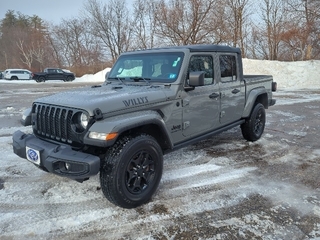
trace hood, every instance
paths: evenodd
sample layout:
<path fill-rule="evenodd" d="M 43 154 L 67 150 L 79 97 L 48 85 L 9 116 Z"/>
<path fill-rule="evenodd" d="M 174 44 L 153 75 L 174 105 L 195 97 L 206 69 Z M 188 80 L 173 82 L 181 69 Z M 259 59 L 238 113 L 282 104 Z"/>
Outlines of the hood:
<path fill-rule="evenodd" d="M 91 115 L 93 115 L 93 109 L 99 108 L 104 113 L 122 110 L 128 108 L 136 108 L 145 105 L 153 104 L 165 101 L 175 96 L 174 90 L 169 87 L 158 85 L 119 85 L 109 84 L 107 85 L 96 86 L 77 89 L 66 92 L 63 92 L 37 99 L 35 102 L 61 106 L 86 110 Z"/>

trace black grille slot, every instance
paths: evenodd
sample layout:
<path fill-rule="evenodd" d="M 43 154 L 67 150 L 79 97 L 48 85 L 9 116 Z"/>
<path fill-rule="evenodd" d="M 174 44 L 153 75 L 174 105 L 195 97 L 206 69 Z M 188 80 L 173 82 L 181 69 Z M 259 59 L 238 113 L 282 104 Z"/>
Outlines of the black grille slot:
<path fill-rule="evenodd" d="M 72 143 L 73 136 L 72 125 L 72 120 L 73 116 L 76 112 L 76 110 L 72 109 L 55 106 L 42 104 L 35 104 L 33 107 L 33 112 L 36 116 L 34 127 L 35 133 L 43 137 L 48 138 L 66 143 Z"/>

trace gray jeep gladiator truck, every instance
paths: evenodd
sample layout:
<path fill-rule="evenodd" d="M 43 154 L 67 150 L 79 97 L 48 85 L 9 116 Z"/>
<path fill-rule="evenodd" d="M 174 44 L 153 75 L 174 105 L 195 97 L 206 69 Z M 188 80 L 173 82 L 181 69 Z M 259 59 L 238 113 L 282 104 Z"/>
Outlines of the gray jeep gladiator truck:
<path fill-rule="evenodd" d="M 163 154 L 189 145 L 240 125 L 244 140 L 257 141 L 263 133 L 266 119 L 265 109 L 275 104 L 272 94 L 277 88 L 272 76 L 263 75 L 243 76 L 241 53 L 239 49 L 226 46 L 212 45 L 193 45 L 134 51 L 121 54 L 102 85 L 87 87 L 40 98 L 34 101 L 31 108 L 25 112 L 22 121 L 24 125 L 32 125 L 33 134 L 26 134 L 17 130 L 13 135 L 13 149 L 15 154 L 28 160 L 42 170 L 82 182 L 99 173 L 102 192 L 109 201 L 121 207 L 132 208 L 139 206 L 149 201 L 159 185 L 163 169 Z"/>

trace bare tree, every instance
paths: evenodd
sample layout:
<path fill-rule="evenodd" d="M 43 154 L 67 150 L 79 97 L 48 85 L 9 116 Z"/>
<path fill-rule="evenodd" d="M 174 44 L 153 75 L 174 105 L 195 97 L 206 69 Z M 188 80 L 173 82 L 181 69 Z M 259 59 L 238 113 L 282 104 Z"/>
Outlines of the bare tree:
<path fill-rule="evenodd" d="M 56 58 L 60 63 L 59 67 L 65 66 L 71 68 L 77 75 L 81 75 L 85 73 L 94 73 L 98 70 L 101 70 L 102 49 L 98 39 L 93 36 L 90 32 L 90 25 L 88 19 L 81 19 L 73 18 L 75 19 L 63 20 L 59 26 L 55 26 L 49 39 L 52 47 L 53 52 Z"/>
<path fill-rule="evenodd" d="M 156 34 L 162 39 L 164 44 L 175 45 L 195 44 L 213 42 L 210 38 L 212 35 L 212 26 L 208 23 L 212 23 L 213 16 L 214 4 L 217 1 L 211 0 L 204 1 L 198 0 L 171 0 L 167 3 L 163 0 L 159 0 L 155 5 L 154 12 L 154 16 L 156 23 Z"/>
<path fill-rule="evenodd" d="M 45 48 L 47 46 L 43 46 L 43 44 L 41 42 L 37 41 L 32 43 L 32 53 L 34 57 L 34 60 L 38 62 L 41 70 L 44 64 L 44 57 L 46 53 Z"/>
<path fill-rule="evenodd" d="M 133 5 L 134 11 L 133 13 L 134 17 L 133 24 L 132 33 L 135 39 L 135 41 L 131 43 L 134 49 L 142 49 L 151 48 L 156 45 L 155 41 L 156 29 L 156 22 L 153 15 L 155 4 L 154 0 L 147 1 L 143 0 L 136 0 Z"/>
<path fill-rule="evenodd" d="M 290 49 L 291 55 L 293 60 L 306 60 L 318 58 L 320 57 L 320 37 L 319 39 L 320 31 L 320 1 L 316 0 L 287 0 L 288 7 L 286 11 L 290 14 L 291 24 L 285 33 L 283 39 L 286 44 Z"/>
<path fill-rule="evenodd" d="M 281 41 L 281 37 L 285 28 L 285 8 L 283 0 L 262 0 L 260 5 L 261 11 L 261 15 L 262 23 L 260 26 L 256 24 L 253 28 L 253 35 L 254 43 L 257 47 L 261 47 L 258 51 L 260 56 L 261 54 L 264 59 L 273 60 L 278 60 L 280 52 Z"/>
<path fill-rule="evenodd" d="M 97 0 L 89 0 L 86 4 L 86 10 L 91 23 L 92 34 L 99 39 L 111 56 L 113 63 L 120 54 L 131 49 L 131 44 L 130 40 L 132 35 L 132 22 L 129 17 L 130 15 L 125 0 L 111 0 L 106 4 L 99 3 Z"/>
<path fill-rule="evenodd" d="M 239 47 L 243 51 L 242 52 L 244 56 L 246 51 L 245 44 L 245 39 L 246 35 L 247 35 L 245 31 L 247 26 L 247 22 L 249 21 L 249 14 L 250 16 L 249 7 L 249 0 L 226 0 L 224 3 L 226 7 L 227 15 L 231 17 L 226 17 L 228 31 L 232 40 L 232 45 L 235 47 Z"/>
<path fill-rule="evenodd" d="M 20 39 L 18 40 L 17 40 L 16 44 L 19 50 L 20 50 L 21 58 L 20 58 L 23 63 L 27 65 L 30 70 L 32 65 L 33 59 L 33 54 L 32 49 L 28 48 L 24 43 L 24 40 Z"/>

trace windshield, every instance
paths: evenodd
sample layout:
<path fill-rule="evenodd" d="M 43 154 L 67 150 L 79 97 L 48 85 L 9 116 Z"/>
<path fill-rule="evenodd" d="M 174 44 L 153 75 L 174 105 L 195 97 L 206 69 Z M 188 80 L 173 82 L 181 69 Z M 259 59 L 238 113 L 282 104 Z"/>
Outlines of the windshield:
<path fill-rule="evenodd" d="M 108 80 L 135 81 L 162 82 L 169 83 L 173 82 L 177 79 L 180 69 L 184 54 L 183 52 L 161 52 L 157 53 L 147 53 L 123 55 L 119 57 L 108 76 Z"/>

